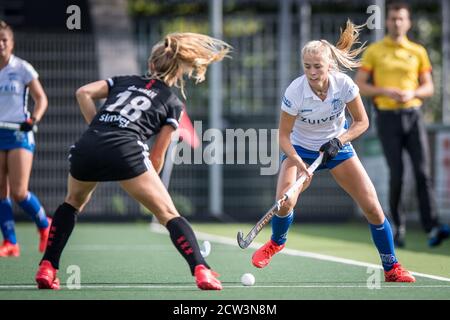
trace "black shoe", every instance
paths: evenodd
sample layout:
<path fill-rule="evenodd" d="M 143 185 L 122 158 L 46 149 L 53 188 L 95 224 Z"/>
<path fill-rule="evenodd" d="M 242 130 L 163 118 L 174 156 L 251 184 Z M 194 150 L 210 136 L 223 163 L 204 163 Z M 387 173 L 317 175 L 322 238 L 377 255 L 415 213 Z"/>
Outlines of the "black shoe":
<path fill-rule="evenodd" d="M 394 243 L 395 247 L 400 248 L 406 247 L 405 246 L 405 228 L 403 227 L 398 227 L 394 234 Z"/>
<path fill-rule="evenodd" d="M 394 243 L 395 247 L 400 248 L 406 247 L 405 246 L 405 240 L 404 236 L 398 233 L 396 233 L 394 237 Z"/>
<path fill-rule="evenodd" d="M 450 230 L 449 226 L 444 224 L 444 225 L 437 226 L 432 229 L 429 234 L 429 238 L 428 243 L 430 247 L 434 247 L 437 246 L 441 244 L 443 240 L 449 238 L 450 234 Z"/>

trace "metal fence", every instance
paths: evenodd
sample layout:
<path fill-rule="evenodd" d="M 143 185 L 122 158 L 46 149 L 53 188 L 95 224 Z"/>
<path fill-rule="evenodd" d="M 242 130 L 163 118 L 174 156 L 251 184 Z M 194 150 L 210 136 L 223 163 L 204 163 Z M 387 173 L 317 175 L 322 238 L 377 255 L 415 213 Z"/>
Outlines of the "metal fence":
<path fill-rule="evenodd" d="M 68 167 L 67 157 L 69 148 L 86 127 L 75 100 L 74 92 L 80 85 L 99 79 L 98 62 L 99 57 L 94 35 L 28 34 L 16 33 L 16 54 L 32 63 L 38 71 L 49 98 L 49 109 L 42 122 L 37 137 L 37 149 L 31 181 L 31 188 L 41 199 L 48 210 L 53 210 L 64 200 Z M 234 47 L 232 58 L 224 61 L 223 74 L 224 128 L 256 128 L 273 129 L 277 128 L 280 103 L 278 57 L 280 42 L 278 38 L 279 17 L 275 15 L 237 16 L 224 16 L 225 40 Z M 261 164 L 232 164 L 223 166 L 224 180 L 223 190 L 225 214 L 233 220 L 255 220 L 273 203 L 277 176 L 260 176 Z M 357 210 L 354 203 L 346 193 L 339 188 L 328 173 L 317 173 L 312 185 L 298 207 L 300 220 L 345 220 L 353 216 Z M 184 164 L 175 166 L 169 190 L 180 212 L 193 218 L 204 219 L 209 218 L 208 205 L 208 164 Z M 178 31 L 194 31 L 208 33 L 208 16 L 184 19 L 188 29 L 183 29 L 171 19 L 135 19 L 135 48 L 141 72 L 145 72 L 147 59 L 153 45 L 176 26 Z M 125 218 L 142 216 L 145 211 L 125 194 L 115 183 L 103 183 L 95 192 L 93 200 L 86 208 L 86 217 L 106 217 Z M 313 15 L 311 22 L 311 39 L 323 38 L 336 42 L 341 27 L 349 16 L 355 23 L 363 23 L 367 17 L 364 12 L 341 12 L 337 14 L 327 14 Z M 187 84 L 187 108 L 192 120 L 202 120 L 204 129 L 208 128 L 208 81 L 196 86 Z M 299 54 L 300 50 L 300 25 L 298 19 L 292 19 L 291 29 L 292 33 L 290 73 L 291 81 L 301 73 Z M 385 180 L 379 182 L 382 200 L 386 198 Z M 363 40 L 370 40 L 371 34 L 363 33 Z M 236 148 L 225 152 L 240 155 Z M 364 143 L 362 139 L 355 144 L 357 149 Z M 248 160 L 250 150 L 242 151 Z M 371 174 L 379 170 L 375 166 Z M 108 38 L 114 35 L 101 35 Z"/>
<path fill-rule="evenodd" d="M 48 109 L 39 126 L 39 132 L 35 135 L 36 143 L 36 149 L 30 185 L 30 189 L 39 196 L 45 208 L 50 212 L 63 202 L 67 190 L 66 185 L 69 166 L 67 158 L 70 147 L 87 127 L 76 103 L 75 94 L 76 89 L 84 84 L 98 79 L 98 63 L 94 36 L 88 34 L 34 33 L 15 33 L 15 54 L 31 63 L 38 72 L 49 101 Z M 120 217 L 120 215 L 135 215 L 139 213 L 139 207 L 133 203 L 115 183 L 104 183 L 95 192 L 95 200 L 86 207 L 87 217 L 97 217 L 104 214 Z M 17 213 L 22 213 L 18 208 Z"/>

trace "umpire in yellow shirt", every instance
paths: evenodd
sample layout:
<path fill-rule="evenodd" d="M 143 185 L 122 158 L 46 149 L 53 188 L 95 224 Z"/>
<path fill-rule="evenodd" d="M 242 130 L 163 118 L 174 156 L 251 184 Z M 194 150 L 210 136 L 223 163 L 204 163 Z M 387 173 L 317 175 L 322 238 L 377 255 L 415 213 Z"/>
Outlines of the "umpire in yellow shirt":
<path fill-rule="evenodd" d="M 426 130 L 421 109 L 423 99 L 432 96 L 434 90 L 431 73 L 432 68 L 425 48 L 407 39 L 407 32 L 411 28 L 410 9 L 406 3 L 391 3 L 387 9 L 386 25 L 388 34 L 381 41 L 371 44 L 363 54 L 362 65 L 356 75 L 355 81 L 359 87 L 362 95 L 373 97 L 377 112 L 376 123 L 379 136 L 390 171 L 389 205 L 395 228 L 394 240 L 397 247 L 405 246 L 405 217 L 399 208 L 403 178 L 403 169 L 402 152 L 404 148 L 411 157 L 416 181 L 421 221 L 424 230 L 428 233 L 430 246 L 437 246 L 445 239 L 449 237 L 450 231 L 448 226 L 439 224 L 430 172 L 430 160 Z"/>

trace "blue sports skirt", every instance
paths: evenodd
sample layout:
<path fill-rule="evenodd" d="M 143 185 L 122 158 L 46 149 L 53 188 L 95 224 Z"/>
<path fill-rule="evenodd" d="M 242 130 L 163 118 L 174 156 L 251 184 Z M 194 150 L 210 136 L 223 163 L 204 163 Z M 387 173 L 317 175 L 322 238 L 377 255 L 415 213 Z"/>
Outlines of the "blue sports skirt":
<path fill-rule="evenodd" d="M 329 171 L 344 161 L 350 158 L 356 154 L 356 152 L 351 144 L 347 142 L 339 151 L 337 155 L 326 163 L 319 166 L 316 170 L 329 169 Z M 304 148 L 298 145 L 292 145 L 302 160 L 310 165 L 317 159 L 319 155 L 319 151 L 312 151 Z M 283 152 L 281 155 L 281 162 L 285 160 L 287 157 Z"/>
<path fill-rule="evenodd" d="M 13 150 L 11 149 L 23 148 L 28 150 L 33 153 L 35 149 L 35 144 L 34 135 L 32 131 L 28 132 L 19 131 L 6 129 L 0 129 L 0 151 Z"/>

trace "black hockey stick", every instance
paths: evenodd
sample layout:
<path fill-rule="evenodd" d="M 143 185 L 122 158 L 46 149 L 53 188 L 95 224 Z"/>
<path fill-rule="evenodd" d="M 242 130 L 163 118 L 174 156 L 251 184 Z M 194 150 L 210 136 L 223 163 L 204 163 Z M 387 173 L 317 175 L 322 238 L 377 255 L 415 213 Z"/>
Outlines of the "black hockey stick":
<path fill-rule="evenodd" d="M 306 179 L 306 175 L 301 175 L 297 180 L 286 192 L 281 199 L 277 201 L 256 224 L 247 235 L 244 239 L 243 234 L 240 230 L 237 234 L 237 241 L 240 247 L 244 249 L 248 247 L 256 237 L 262 229 L 272 218 L 280 209 L 281 203 L 289 198 L 303 183 Z M 310 174 L 312 174 L 322 162 L 323 154 L 322 151 L 319 156 L 307 169 Z"/>

